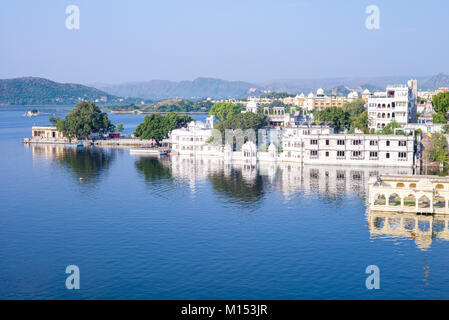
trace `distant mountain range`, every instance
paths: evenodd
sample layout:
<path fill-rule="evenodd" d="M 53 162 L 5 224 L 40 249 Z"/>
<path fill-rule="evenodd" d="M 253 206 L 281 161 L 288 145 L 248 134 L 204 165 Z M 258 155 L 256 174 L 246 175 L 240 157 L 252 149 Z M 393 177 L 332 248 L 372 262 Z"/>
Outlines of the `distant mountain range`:
<path fill-rule="evenodd" d="M 330 94 L 347 95 L 350 91 L 355 90 L 360 92 L 367 88 L 371 91 L 383 91 L 388 84 L 399 84 L 404 83 L 413 78 L 418 80 L 419 90 L 434 90 L 440 87 L 449 87 L 449 75 L 441 73 L 431 77 L 415 77 L 409 76 L 342 78 L 320 79 L 282 80 L 260 83 L 253 83 L 241 81 L 231 81 L 209 78 L 198 78 L 192 81 L 184 81 L 178 82 L 161 80 L 127 83 L 116 85 L 96 85 L 97 88 L 73 83 L 58 83 L 44 78 L 28 77 L 0 80 L 0 105 L 61 104 L 76 104 L 80 99 L 94 101 L 99 101 L 109 104 L 140 103 L 143 98 L 147 104 L 152 100 L 159 100 L 177 98 L 197 100 L 205 98 L 219 99 L 224 98 L 242 98 L 250 96 L 257 96 L 263 93 L 273 91 L 293 94 L 314 92 L 319 88 L 323 88 Z M 129 97 L 124 99 L 119 97 Z"/>
<path fill-rule="evenodd" d="M 379 77 L 358 77 L 311 79 L 282 80 L 254 83 L 239 81 L 228 81 L 219 79 L 207 78 L 198 78 L 192 81 L 184 81 L 178 82 L 162 80 L 156 80 L 145 82 L 139 82 L 127 83 L 116 85 L 97 85 L 99 89 L 114 95 L 129 97 L 138 97 L 154 99 L 182 98 L 189 99 L 212 98 L 216 99 L 223 98 L 236 98 L 252 96 L 256 96 L 264 92 L 275 91 L 293 94 L 315 92 L 319 87 L 338 94 L 346 94 L 352 90 L 361 91 L 367 88 L 371 91 L 383 91 L 388 84 L 400 84 L 405 83 L 410 79 L 417 79 L 418 81 L 420 90 L 434 90 L 440 87 L 449 87 L 449 76 L 442 73 L 432 77 L 395 76 Z"/>
<path fill-rule="evenodd" d="M 93 101 L 102 99 L 109 102 L 118 101 L 119 98 L 98 89 L 78 84 L 66 83 L 59 83 L 42 78 L 34 77 L 25 77 L 21 78 L 9 79 L 0 80 L 0 105 L 17 105 L 50 104 L 71 104 L 78 103 L 79 99 L 83 99 Z"/>
<path fill-rule="evenodd" d="M 251 94 L 258 95 L 263 92 L 259 89 L 257 85 L 241 81 L 229 81 L 211 78 L 198 78 L 192 81 L 182 81 L 178 82 L 163 80 L 154 80 L 146 82 L 136 82 L 105 86 L 100 85 L 99 88 L 111 94 L 127 97 L 139 97 L 153 99 L 160 99 L 181 98 L 192 99 L 213 98 L 217 99 L 222 98 L 230 98 L 245 97 Z"/>

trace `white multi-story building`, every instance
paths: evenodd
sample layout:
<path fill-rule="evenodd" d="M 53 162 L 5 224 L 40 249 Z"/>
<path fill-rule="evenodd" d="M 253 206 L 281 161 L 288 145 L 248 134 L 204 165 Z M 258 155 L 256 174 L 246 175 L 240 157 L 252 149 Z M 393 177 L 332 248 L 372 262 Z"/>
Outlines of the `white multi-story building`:
<path fill-rule="evenodd" d="M 385 92 L 381 95 L 376 94 L 372 96 L 368 97 L 368 105 L 369 125 L 370 129 L 380 130 L 381 129 L 394 120 L 401 125 L 405 126 L 409 123 L 415 123 L 417 120 L 417 92 L 418 94 L 417 80 L 409 80 L 407 85 L 400 85 L 388 86 Z"/>
<path fill-rule="evenodd" d="M 331 128 L 314 126 L 309 127 L 305 126 L 299 126 L 296 128 L 288 128 L 285 132 L 282 142 L 283 148 L 283 152 L 280 156 L 280 160 L 287 161 L 300 162 L 306 164 L 342 165 L 411 167 L 416 164 L 415 141 L 415 137 L 411 135 L 407 136 L 401 135 L 379 135 L 357 134 L 334 134 Z"/>
<path fill-rule="evenodd" d="M 172 151 L 187 155 L 218 155 L 223 152 L 222 147 L 215 144 L 208 143 L 209 139 L 213 136 L 213 132 L 215 117 L 212 115 L 207 118 L 205 123 L 199 122 L 190 122 L 186 128 L 180 128 L 172 131 L 169 136 L 169 142 L 170 142 Z"/>

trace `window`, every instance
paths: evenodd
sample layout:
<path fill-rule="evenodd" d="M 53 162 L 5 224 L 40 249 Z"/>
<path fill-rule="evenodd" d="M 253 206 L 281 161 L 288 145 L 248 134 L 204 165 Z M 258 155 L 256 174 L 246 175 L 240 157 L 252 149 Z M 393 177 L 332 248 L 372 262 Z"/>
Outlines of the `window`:
<path fill-rule="evenodd" d="M 337 157 L 345 157 L 345 152 L 343 151 L 337 151 Z"/>
<path fill-rule="evenodd" d="M 345 141 L 343 140 L 337 140 L 337 145 L 345 145 Z"/>
<path fill-rule="evenodd" d="M 316 150 L 311 150 L 310 153 L 311 157 L 317 157 L 318 155 L 318 151 Z"/>
<path fill-rule="evenodd" d="M 329 152 L 326 152 L 325 155 L 327 157 L 329 157 Z"/>
<path fill-rule="evenodd" d="M 398 145 L 401 146 L 406 146 L 407 145 L 407 141 L 398 141 Z"/>
<path fill-rule="evenodd" d="M 370 158 L 377 158 L 378 156 L 378 152 L 370 152 Z"/>
<path fill-rule="evenodd" d="M 376 140 L 370 140 L 370 146 L 377 146 L 378 145 L 378 141 Z"/>
<path fill-rule="evenodd" d="M 388 139 L 386 142 L 386 146 L 390 146 L 390 141 Z"/>
<path fill-rule="evenodd" d="M 390 157 L 390 153 L 386 153 L 386 158 L 389 159 Z"/>
<path fill-rule="evenodd" d="M 329 140 L 326 140 L 326 145 L 329 145 Z"/>
<path fill-rule="evenodd" d="M 310 144 L 313 145 L 317 145 L 318 144 L 318 140 L 314 139 L 312 140 L 310 140 Z"/>
<path fill-rule="evenodd" d="M 399 152 L 398 155 L 398 157 L 403 159 L 407 157 L 407 153 L 405 152 Z"/>
<path fill-rule="evenodd" d="M 362 144 L 362 140 L 352 140 L 352 145 L 361 145 Z"/>
<path fill-rule="evenodd" d="M 360 157 L 361 155 L 361 151 L 353 151 L 352 154 L 353 157 Z"/>

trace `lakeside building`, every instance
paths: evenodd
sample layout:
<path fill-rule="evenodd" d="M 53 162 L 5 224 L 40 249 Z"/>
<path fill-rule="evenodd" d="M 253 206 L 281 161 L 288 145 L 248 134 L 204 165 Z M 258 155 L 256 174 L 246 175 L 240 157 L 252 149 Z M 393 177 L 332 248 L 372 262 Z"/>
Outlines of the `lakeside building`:
<path fill-rule="evenodd" d="M 394 120 L 402 126 L 405 126 L 409 123 L 417 123 L 417 92 L 418 87 L 417 80 L 409 80 L 407 85 L 393 85 L 387 86 L 386 91 L 381 95 L 375 95 L 368 97 L 368 106 L 369 128 L 377 130 L 381 129 Z"/>
<path fill-rule="evenodd" d="M 316 95 L 311 92 L 307 97 L 302 93 L 294 98 L 292 100 L 294 105 L 305 109 L 311 111 L 315 108 L 319 110 L 329 107 L 343 107 L 344 104 L 348 102 L 352 102 L 359 99 L 359 94 L 354 91 L 349 93 L 347 97 L 339 96 L 329 96 L 325 95 L 324 90 L 321 88 L 317 90 Z"/>
<path fill-rule="evenodd" d="M 292 161 L 307 164 L 339 165 L 380 166 L 412 167 L 418 163 L 417 158 L 418 152 L 415 151 L 415 135 L 380 135 L 358 134 L 346 134 L 334 133 L 332 128 L 321 126 L 297 126 L 293 127 L 285 128 L 282 143 L 283 151 L 280 156 L 280 160 L 285 161 Z"/>
<path fill-rule="evenodd" d="M 335 133 L 333 128 L 329 126 L 311 125 L 300 125 L 292 124 L 281 129 L 264 128 L 259 136 L 263 138 L 262 146 L 256 146 L 254 142 L 249 141 L 244 144 L 240 150 L 233 150 L 230 145 L 213 144 L 210 139 L 213 133 L 213 126 L 209 119 L 209 125 L 198 123 L 190 123 L 187 128 L 173 130 L 168 141 L 173 151 L 181 154 L 195 156 L 215 156 L 222 157 L 228 161 L 242 161 L 246 163 L 256 163 L 260 161 L 283 162 L 295 162 L 305 164 L 328 165 L 386 166 L 405 167 L 413 167 L 419 165 L 420 148 L 414 146 L 420 144 L 420 135 L 380 135 Z"/>
<path fill-rule="evenodd" d="M 36 142 L 57 143 L 66 143 L 69 141 L 68 140 L 63 133 L 58 131 L 56 127 L 57 126 L 33 126 L 32 129 L 32 137 L 28 140 Z"/>

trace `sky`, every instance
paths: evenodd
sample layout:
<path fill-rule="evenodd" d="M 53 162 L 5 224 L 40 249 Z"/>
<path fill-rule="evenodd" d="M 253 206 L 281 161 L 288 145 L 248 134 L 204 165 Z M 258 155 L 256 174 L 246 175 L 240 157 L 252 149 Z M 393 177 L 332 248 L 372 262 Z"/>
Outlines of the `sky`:
<path fill-rule="evenodd" d="M 448 0 L 271 0 L 166 0 L 162 1 L 144 0 L 1 0 L 0 5 L 0 79 L 29 76 L 44 77 L 55 81 L 91 84 L 110 84 L 158 79 L 178 81 L 206 77 L 257 82 L 281 79 L 394 76 L 429 76 L 442 72 L 449 73 L 449 25 L 447 20 Z M 66 26 L 66 8 L 69 4 L 79 7 L 79 30 L 69 30 Z M 379 9 L 379 29 L 368 29 L 366 7 L 376 5 Z"/>

